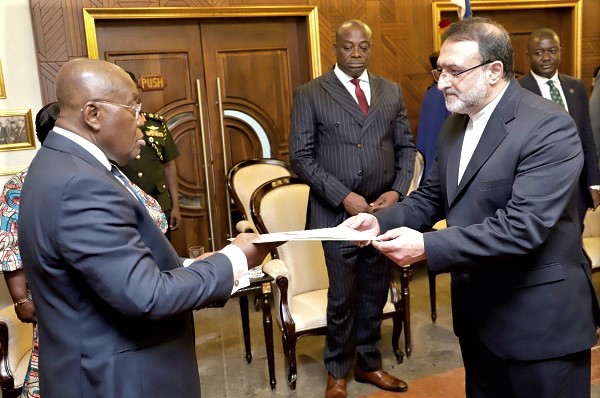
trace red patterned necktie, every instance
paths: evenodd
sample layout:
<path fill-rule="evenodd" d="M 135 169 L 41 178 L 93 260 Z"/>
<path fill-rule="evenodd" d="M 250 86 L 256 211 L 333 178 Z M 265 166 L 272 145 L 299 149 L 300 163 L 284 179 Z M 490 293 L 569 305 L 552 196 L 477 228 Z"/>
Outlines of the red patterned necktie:
<path fill-rule="evenodd" d="M 364 91 L 360 88 L 360 80 L 357 78 L 351 80 L 351 83 L 355 85 L 355 92 L 358 102 L 358 104 L 360 108 L 365 115 L 367 115 L 369 107 Z"/>

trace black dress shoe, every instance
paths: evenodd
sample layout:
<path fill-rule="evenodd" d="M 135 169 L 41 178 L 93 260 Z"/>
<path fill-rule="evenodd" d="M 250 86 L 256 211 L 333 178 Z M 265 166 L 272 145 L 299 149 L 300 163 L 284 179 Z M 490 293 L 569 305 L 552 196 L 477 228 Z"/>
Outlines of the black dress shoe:
<path fill-rule="evenodd" d="M 408 386 L 407 383 L 393 376 L 382 370 L 380 370 L 369 372 L 364 371 L 357 366 L 355 368 L 355 380 L 358 382 L 373 384 L 383 390 L 398 392 L 403 392 L 408 390 Z"/>

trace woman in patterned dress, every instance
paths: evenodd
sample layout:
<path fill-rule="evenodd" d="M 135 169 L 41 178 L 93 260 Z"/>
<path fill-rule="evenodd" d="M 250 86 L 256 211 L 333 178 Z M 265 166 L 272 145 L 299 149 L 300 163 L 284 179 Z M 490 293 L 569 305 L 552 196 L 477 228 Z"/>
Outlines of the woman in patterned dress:
<path fill-rule="evenodd" d="M 0 197 L 0 270 L 3 274 L 14 305 L 17 316 L 22 322 L 34 324 L 33 342 L 33 348 L 21 395 L 24 398 L 40 397 L 39 387 L 38 360 L 39 345 L 37 324 L 35 314 L 35 308 L 28 289 L 18 246 L 17 226 L 20 192 L 27 174 L 27 168 L 8 180 Z M 60 113 L 58 103 L 54 102 L 43 107 L 36 116 L 36 134 L 41 144 L 48 135 Z M 142 199 L 151 216 L 164 234 L 167 228 L 167 220 L 157 201 L 131 182 L 132 187 Z"/>

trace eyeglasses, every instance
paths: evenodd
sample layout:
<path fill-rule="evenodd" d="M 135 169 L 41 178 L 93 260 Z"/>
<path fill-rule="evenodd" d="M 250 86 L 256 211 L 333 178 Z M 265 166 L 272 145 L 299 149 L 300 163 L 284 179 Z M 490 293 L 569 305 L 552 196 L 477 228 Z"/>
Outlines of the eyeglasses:
<path fill-rule="evenodd" d="M 443 77 L 446 82 L 449 82 L 450 76 L 454 79 L 463 74 L 473 70 L 477 68 L 495 62 L 493 61 L 487 61 L 480 64 L 464 70 L 456 72 L 445 71 L 442 69 L 435 69 L 431 71 L 434 79 L 437 83 Z"/>
<path fill-rule="evenodd" d="M 128 105 L 121 104 L 105 100 L 99 99 L 95 99 L 90 101 L 108 104 L 118 106 L 129 109 L 133 111 L 136 119 L 139 117 L 141 111 L 142 105 L 141 103 L 137 103 L 137 104 L 132 106 Z"/>

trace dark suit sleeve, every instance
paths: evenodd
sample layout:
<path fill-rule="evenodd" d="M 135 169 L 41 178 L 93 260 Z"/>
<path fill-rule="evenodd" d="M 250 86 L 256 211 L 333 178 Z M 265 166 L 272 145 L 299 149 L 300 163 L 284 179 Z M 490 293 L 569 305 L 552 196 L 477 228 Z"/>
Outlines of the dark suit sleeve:
<path fill-rule="evenodd" d="M 137 224 L 136 212 L 146 210 L 141 206 L 133 206 L 130 200 L 126 200 L 115 192 L 114 181 L 94 178 L 81 174 L 72 178 L 63 191 L 57 220 L 58 244 L 67 264 L 71 264 L 72 272 L 102 300 L 119 312 L 127 316 L 158 319 L 200 307 L 209 300 L 223 300 L 229 297 L 233 284 L 233 275 L 230 263 L 225 255 L 215 254 L 205 261 L 197 262 L 186 268 L 181 267 L 181 260 L 172 249 L 149 249 L 141 239 L 138 228 L 146 228 Z M 152 234 L 161 232 L 156 227 Z"/>
<path fill-rule="evenodd" d="M 315 101 L 310 98 L 313 94 L 309 94 L 307 86 L 294 90 L 294 101 L 291 113 L 291 129 L 289 143 L 290 159 L 295 172 L 309 183 L 311 187 L 334 208 L 338 206 L 351 191 L 347 186 L 331 173 L 326 171 L 316 160 L 316 148 L 318 144 L 318 124 L 316 118 Z"/>
<path fill-rule="evenodd" d="M 589 102 L 589 106 L 590 118 L 592 130 L 593 138 L 595 143 L 597 156 L 600 157 L 600 76 L 594 81 L 594 89 L 591 95 Z"/>
<path fill-rule="evenodd" d="M 529 135 L 523 144 L 515 170 L 514 180 L 507 187 L 510 191 L 509 199 L 505 206 L 496 210 L 494 215 L 485 217 L 481 223 L 460 227 L 452 227 L 439 231 L 424 234 L 424 241 L 430 269 L 437 272 L 451 271 L 456 268 L 475 266 L 486 263 L 481 258 L 492 261 L 530 253 L 540 247 L 546 240 L 554 227 L 562 216 L 573 195 L 583 163 L 583 157 L 575 123 L 566 113 L 550 113 L 536 124 L 529 132 L 517 129 L 513 133 Z M 483 200 L 494 200 L 493 196 L 486 198 L 487 191 L 490 196 L 493 192 L 482 187 L 477 187 L 476 193 Z"/>
<path fill-rule="evenodd" d="M 579 96 L 579 106 L 581 114 L 581 118 L 579 127 L 580 131 L 580 136 L 584 153 L 584 167 L 587 186 L 600 185 L 600 172 L 598 166 L 598 161 L 591 123 L 589 105 L 585 91 L 585 87 L 583 81 L 579 79 L 577 81 L 577 92 Z"/>
<path fill-rule="evenodd" d="M 394 149 L 396 160 L 396 177 L 392 187 L 396 191 L 403 197 L 407 194 L 414 171 L 416 151 L 407 115 L 407 112 L 400 86 L 395 85 L 398 92 L 398 112 L 395 119 L 394 138 Z"/>

